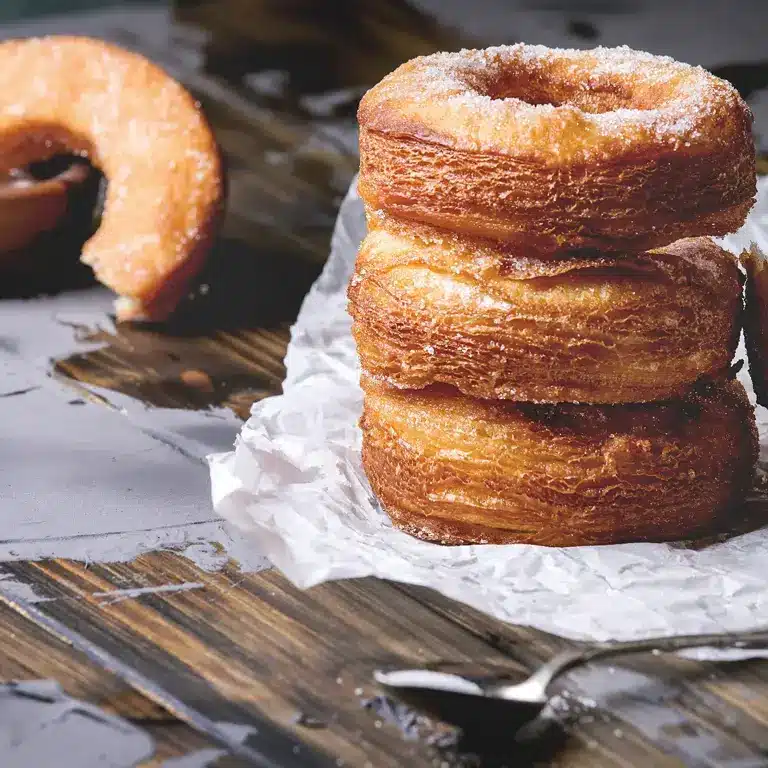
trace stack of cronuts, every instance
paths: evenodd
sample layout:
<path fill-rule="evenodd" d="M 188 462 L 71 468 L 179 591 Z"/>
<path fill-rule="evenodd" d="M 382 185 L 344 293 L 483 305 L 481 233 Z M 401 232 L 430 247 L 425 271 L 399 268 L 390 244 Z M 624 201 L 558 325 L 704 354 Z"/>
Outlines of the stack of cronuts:
<path fill-rule="evenodd" d="M 734 378 L 732 363 L 741 328 L 743 282 L 736 258 L 709 239 L 739 229 L 754 201 L 756 183 L 750 112 L 734 88 L 704 70 L 629 49 L 559 50 L 520 45 L 423 57 L 404 64 L 365 95 L 359 110 L 361 161 L 359 187 L 369 224 L 348 293 L 363 376 L 363 463 L 373 489 L 396 526 L 413 535 L 446 544 L 523 542 L 557 546 L 687 538 L 724 529 L 752 483 L 758 447 L 754 415 L 743 386 Z"/>

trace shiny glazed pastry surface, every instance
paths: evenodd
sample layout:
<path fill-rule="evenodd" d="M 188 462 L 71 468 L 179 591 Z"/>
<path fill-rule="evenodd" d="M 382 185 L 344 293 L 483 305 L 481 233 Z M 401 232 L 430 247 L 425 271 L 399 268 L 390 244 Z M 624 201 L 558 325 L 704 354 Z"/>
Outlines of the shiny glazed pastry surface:
<path fill-rule="evenodd" d="M 445 544 L 522 542 L 554 546 L 568 546 L 636 541 L 667 541 L 728 529 L 729 510 L 742 501 L 752 481 L 757 452 L 757 435 L 753 412 L 741 383 L 733 380 L 699 388 L 681 400 L 649 405 L 600 406 L 540 405 L 468 399 L 447 388 L 408 392 L 387 388 L 364 377 L 365 403 L 362 419 L 364 467 L 374 490 L 395 525 L 413 536 Z"/>
<path fill-rule="evenodd" d="M 726 234 L 740 227 L 755 197 L 755 164 L 750 111 L 733 86 L 699 68 L 624 48 L 580 51 L 519 44 L 483 50 L 433 54 L 406 62 L 366 94 L 359 107 L 361 168 L 359 192 L 371 209 L 467 234 L 494 238 L 537 253 L 588 247 L 625 252 L 656 248 L 683 237 Z"/>
<path fill-rule="evenodd" d="M 353 329 L 363 369 L 377 379 L 397 387 L 417 389 L 436 383 L 449 383 L 469 396 L 543 402 L 619 403 L 658 400 L 681 394 L 702 376 L 720 373 L 730 365 L 738 340 L 741 312 L 741 279 L 735 258 L 705 237 L 683 240 L 656 251 L 640 254 L 588 254 L 558 258 L 517 257 L 488 240 L 471 240 L 448 232 L 374 215 L 369 217 L 369 233 L 361 247 L 349 291 Z"/>

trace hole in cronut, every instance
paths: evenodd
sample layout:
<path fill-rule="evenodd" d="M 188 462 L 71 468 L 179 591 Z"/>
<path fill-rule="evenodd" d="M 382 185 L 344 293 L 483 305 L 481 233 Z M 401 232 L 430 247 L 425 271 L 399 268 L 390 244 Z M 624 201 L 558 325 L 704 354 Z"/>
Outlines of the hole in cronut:
<path fill-rule="evenodd" d="M 530 105 L 550 105 L 555 107 L 570 104 L 587 113 L 604 113 L 626 108 L 635 109 L 652 109 L 655 105 L 651 94 L 645 94 L 637 87 L 631 87 L 625 82 L 604 78 L 597 80 L 569 80 L 532 75 L 528 73 L 510 72 L 500 77 L 489 79 L 480 90 L 494 100 L 503 99 L 518 99 Z"/>

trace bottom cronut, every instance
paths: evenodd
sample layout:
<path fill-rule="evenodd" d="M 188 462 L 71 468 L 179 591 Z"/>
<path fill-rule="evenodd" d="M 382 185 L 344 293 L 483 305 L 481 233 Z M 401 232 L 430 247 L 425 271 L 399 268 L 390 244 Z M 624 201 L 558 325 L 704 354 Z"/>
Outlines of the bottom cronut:
<path fill-rule="evenodd" d="M 751 486 L 758 448 L 754 413 L 742 385 L 737 380 L 701 385 L 682 399 L 644 405 L 541 405 L 469 399 L 446 387 L 417 391 L 394 390 L 364 377 L 365 402 L 361 425 L 363 436 L 363 465 L 376 495 L 395 525 L 413 536 L 445 544 L 482 543 L 527 543 L 554 546 L 570 546 L 640 541 L 672 541 L 729 529 L 729 518 Z"/>

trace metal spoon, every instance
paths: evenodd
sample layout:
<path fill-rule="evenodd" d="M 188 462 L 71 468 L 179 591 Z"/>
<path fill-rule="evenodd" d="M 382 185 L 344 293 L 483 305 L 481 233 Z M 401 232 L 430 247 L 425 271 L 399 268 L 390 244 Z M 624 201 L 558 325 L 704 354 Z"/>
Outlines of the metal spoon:
<path fill-rule="evenodd" d="M 392 671 L 375 671 L 374 678 L 381 688 L 410 706 L 427 713 L 444 722 L 459 726 L 467 730 L 481 727 L 485 731 L 497 726 L 515 731 L 536 718 L 549 701 L 547 690 L 554 679 L 578 666 L 615 656 L 651 652 L 672 652 L 688 648 L 703 647 L 738 649 L 747 648 L 768 648 L 768 629 L 751 632 L 659 637 L 636 641 L 596 643 L 560 653 L 538 668 L 529 678 L 518 684 L 501 683 L 499 676 L 489 680 L 475 679 L 460 675 L 425 669 L 407 669 Z"/>

